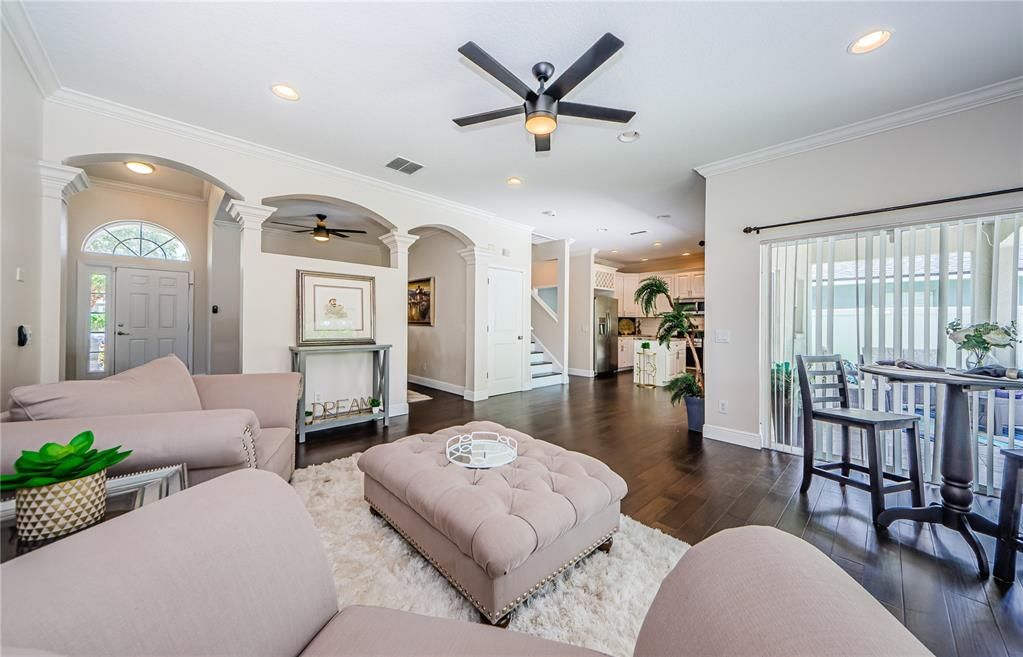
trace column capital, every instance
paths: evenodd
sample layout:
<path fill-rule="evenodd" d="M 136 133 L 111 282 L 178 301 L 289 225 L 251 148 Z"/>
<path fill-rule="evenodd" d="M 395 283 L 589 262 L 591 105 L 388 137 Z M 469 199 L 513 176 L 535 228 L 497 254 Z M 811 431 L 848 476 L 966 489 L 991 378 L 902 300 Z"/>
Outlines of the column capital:
<path fill-rule="evenodd" d="M 71 196 L 86 189 L 89 185 L 88 177 L 83 169 L 45 161 L 39 161 L 39 169 L 43 196 L 47 198 L 61 199 L 65 200 Z"/>
<path fill-rule="evenodd" d="M 467 247 L 456 252 L 466 261 L 468 265 L 484 264 L 493 255 L 489 250 L 478 247 Z"/>
<path fill-rule="evenodd" d="M 403 253 L 407 253 L 410 246 L 419 239 L 419 236 L 400 233 L 396 231 L 392 231 L 379 238 L 390 250 L 392 256 Z"/>
<path fill-rule="evenodd" d="M 228 204 L 226 208 L 227 213 L 244 229 L 260 229 L 263 222 L 275 212 L 278 208 L 252 203 L 248 203 L 236 200 L 231 200 Z"/>

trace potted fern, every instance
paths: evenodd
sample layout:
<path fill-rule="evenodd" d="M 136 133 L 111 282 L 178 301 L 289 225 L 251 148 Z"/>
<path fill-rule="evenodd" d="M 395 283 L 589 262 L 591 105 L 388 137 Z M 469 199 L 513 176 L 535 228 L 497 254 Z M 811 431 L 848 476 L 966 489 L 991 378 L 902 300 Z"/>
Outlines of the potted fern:
<path fill-rule="evenodd" d="M 685 373 L 670 380 L 667 386 L 671 393 L 671 403 L 675 405 L 684 400 L 687 411 L 688 427 L 690 431 L 702 432 L 704 421 L 704 393 L 702 385 L 692 373 Z"/>
<path fill-rule="evenodd" d="M 16 527 L 19 539 L 25 541 L 41 541 L 60 537 L 91 525 L 101 520 L 106 510 L 106 470 L 129 456 L 131 451 L 120 451 L 120 446 L 99 450 L 93 447 L 94 434 L 85 430 L 65 445 L 52 442 L 44 444 L 38 451 L 24 451 L 14 463 L 15 473 L 0 475 L 0 491 L 15 491 Z"/>

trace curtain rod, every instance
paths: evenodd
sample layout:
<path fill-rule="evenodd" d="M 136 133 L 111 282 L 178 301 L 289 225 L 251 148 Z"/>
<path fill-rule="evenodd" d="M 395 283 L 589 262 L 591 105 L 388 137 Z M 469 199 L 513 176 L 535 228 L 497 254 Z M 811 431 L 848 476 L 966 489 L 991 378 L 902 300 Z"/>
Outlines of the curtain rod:
<path fill-rule="evenodd" d="M 1023 187 L 1011 188 L 987 192 L 940 199 L 907 204 L 827 216 L 760 226 L 748 226 L 743 229 L 743 233 L 748 234 L 754 233 L 759 234 L 763 230 L 812 223 L 824 221 L 868 215 L 955 202 L 988 197 L 1018 192 L 1023 192 Z"/>

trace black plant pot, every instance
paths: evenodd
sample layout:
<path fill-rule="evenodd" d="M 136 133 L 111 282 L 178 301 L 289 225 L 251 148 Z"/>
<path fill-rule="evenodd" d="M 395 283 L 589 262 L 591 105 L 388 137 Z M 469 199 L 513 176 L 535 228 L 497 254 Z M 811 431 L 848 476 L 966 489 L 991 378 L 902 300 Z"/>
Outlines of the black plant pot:
<path fill-rule="evenodd" d="M 703 398 L 686 396 L 688 397 L 684 397 L 687 413 L 688 427 L 690 431 L 702 432 L 704 421 L 705 407 Z"/>

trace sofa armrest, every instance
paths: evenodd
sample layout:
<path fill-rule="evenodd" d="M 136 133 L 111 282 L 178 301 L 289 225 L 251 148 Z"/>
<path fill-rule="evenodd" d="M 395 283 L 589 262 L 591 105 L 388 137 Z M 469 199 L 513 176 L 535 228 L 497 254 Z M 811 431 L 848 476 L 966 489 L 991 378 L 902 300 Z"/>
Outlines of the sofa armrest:
<path fill-rule="evenodd" d="M 297 655 L 338 610 L 334 579 L 318 534 L 296 491 L 275 474 L 245 469 L 225 475 L 123 515 L 3 564 L 0 571 L 3 582 L 3 640 L 6 645 L 45 650 L 69 657 L 105 655 L 180 657 L 203 655 Z"/>
<path fill-rule="evenodd" d="M 858 655 L 911 657 L 933 655 L 902 624 L 842 569 L 811 544 L 773 527 L 750 526 L 721 531 L 688 550 L 663 582 L 641 628 L 633 657 L 722 657 L 734 655 L 844 657 Z"/>
<path fill-rule="evenodd" d="M 186 462 L 190 469 L 245 467 L 256 468 L 255 440 L 260 430 L 259 422 L 253 411 L 242 409 L 197 411 L 75 418 L 4 423 L 0 429 L 0 472 L 13 472 L 13 463 L 24 450 L 36 450 L 45 442 L 66 442 L 84 430 L 94 431 L 96 447 L 103 448 L 118 445 L 133 450 L 133 454 L 110 470 L 111 475 Z"/>
<path fill-rule="evenodd" d="M 301 392 L 302 378 L 299 373 L 268 373 L 258 374 L 197 375 L 193 378 L 203 409 L 245 408 L 254 411 L 263 427 L 296 428 L 297 402 Z"/>

